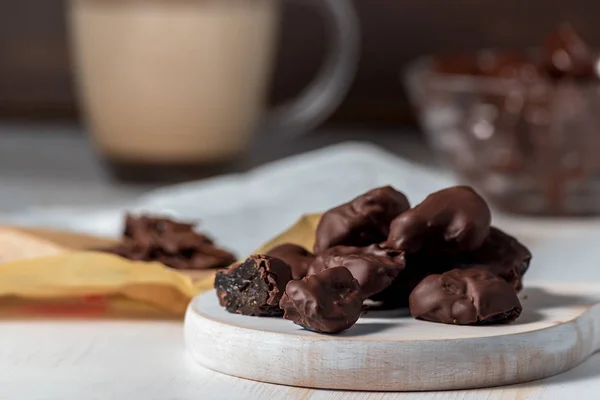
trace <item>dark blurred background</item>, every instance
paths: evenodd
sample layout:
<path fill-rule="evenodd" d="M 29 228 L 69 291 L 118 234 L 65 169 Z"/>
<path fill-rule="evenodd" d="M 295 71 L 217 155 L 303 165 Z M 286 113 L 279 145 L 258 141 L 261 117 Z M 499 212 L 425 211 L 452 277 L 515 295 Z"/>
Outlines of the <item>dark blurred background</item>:
<path fill-rule="evenodd" d="M 593 0 L 552 1 L 544 0 L 513 0 L 507 1 L 485 0 L 354 0 L 360 16 L 363 32 L 363 54 L 357 79 L 344 104 L 329 121 L 329 125 L 381 127 L 413 123 L 398 77 L 406 62 L 421 54 L 460 51 L 489 47 L 523 48 L 536 45 L 563 20 L 571 21 L 586 40 L 595 45 L 600 44 L 600 30 L 595 29 L 600 11 L 600 2 Z M 70 67 L 65 22 L 65 1 L 1 0 L 0 5 L 0 117 L 4 119 L 78 119 L 78 113 Z M 272 87 L 271 101 L 276 102 L 291 97 L 311 79 L 325 50 L 324 28 L 314 21 L 313 9 L 296 0 L 286 2 L 275 83 Z M 305 47 L 306 41 L 315 44 Z"/>

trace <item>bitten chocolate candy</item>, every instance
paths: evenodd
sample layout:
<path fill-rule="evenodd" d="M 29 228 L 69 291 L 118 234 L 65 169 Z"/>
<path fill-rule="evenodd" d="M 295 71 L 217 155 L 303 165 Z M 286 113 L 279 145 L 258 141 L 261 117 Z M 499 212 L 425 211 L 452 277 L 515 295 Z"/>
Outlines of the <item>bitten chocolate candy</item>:
<path fill-rule="evenodd" d="M 480 268 L 488 270 L 499 276 L 512 285 L 518 291 L 522 290 L 522 279 L 529 267 L 532 256 L 529 250 L 515 238 L 492 226 L 489 233 L 481 247 L 471 253 L 466 253 L 458 257 L 458 261 L 454 263 L 456 267 L 463 269 L 468 268 Z"/>
<path fill-rule="evenodd" d="M 362 311 L 362 301 L 359 284 L 353 277 L 349 270 L 343 267 L 327 268 L 319 273 L 299 280 L 290 281 L 280 302 L 280 307 L 285 311 L 284 318 L 290 320 L 306 329 L 323 333 L 336 333 L 346 330 L 356 323 Z"/>
<path fill-rule="evenodd" d="M 278 246 L 267 252 L 267 255 L 280 259 L 287 263 L 291 268 L 292 276 L 293 279 L 301 279 L 307 276 L 309 266 L 314 262 L 315 256 L 303 247 L 291 243 L 287 243 Z"/>
<path fill-rule="evenodd" d="M 431 275 L 422 280 L 412 292 L 410 296 L 410 312 L 413 317 L 433 322 L 439 322 L 448 324 L 469 325 L 498 324 L 512 322 L 520 315 L 522 308 L 514 288 L 503 279 L 485 269 L 472 268 L 463 270 L 455 269 L 440 275 Z"/>
<path fill-rule="evenodd" d="M 394 250 L 383 248 L 375 244 L 366 247 L 338 246 L 328 249 L 324 254 L 320 255 L 310 269 L 311 273 L 316 273 L 326 268 L 331 268 L 341 266 L 345 267 L 349 270 L 360 285 L 362 298 L 365 299 L 387 288 L 405 267 L 404 253 Z"/>
<path fill-rule="evenodd" d="M 390 223 L 396 216 L 410 208 L 409 202 L 405 196 L 390 186 L 385 186 L 370 191 L 346 203 L 327 211 L 321 218 L 317 227 L 314 254 L 320 254 L 329 248 L 339 245 L 354 246 L 366 246 L 384 241 L 388 237 Z"/>
<path fill-rule="evenodd" d="M 264 255 L 253 255 L 241 263 L 233 266 L 227 270 L 219 271 L 216 275 L 214 284 L 220 304 L 232 313 L 257 316 L 280 316 L 284 313 L 279 309 L 279 302 L 285 290 L 286 284 L 292 279 L 290 267 L 284 261 Z"/>
<path fill-rule="evenodd" d="M 470 251 L 477 249 L 488 235 L 491 219 L 491 212 L 486 202 L 472 188 L 465 186 L 456 186 L 433 193 L 417 206 L 401 214 L 391 222 L 389 236 L 385 246 L 410 253 L 415 253 L 425 247 L 431 250 L 440 250 L 449 252 Z"/>

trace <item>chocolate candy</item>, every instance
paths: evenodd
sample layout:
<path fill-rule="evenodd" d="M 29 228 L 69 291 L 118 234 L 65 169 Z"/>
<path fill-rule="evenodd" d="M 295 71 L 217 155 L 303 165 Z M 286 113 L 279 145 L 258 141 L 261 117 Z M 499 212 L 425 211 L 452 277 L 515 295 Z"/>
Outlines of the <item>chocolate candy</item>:
<path fill-rule="evenodd" d="M 462 270 L 455 269 L 440 275 L 438 274 L 428 276 L 419 283 L 410 295 L 410 312 L 413 317 L 433 322 L 463 325 L 476 325 L 509 323 L 515 320 L 521 314 L 522 308 L 514 288 L 504 280 L 487 270 L 476 268 Z"/>
<path fill-rule="evenodd" d="M 514 52 L 482 51 L 476 54 L 463 54 L 439 57 L 435 61 L 435 68 L 437 72 L 448 74 L 467 75 L 504 78 L 515 78 L 524 83 L 531 83 L 542 79 L 546 81 L 567 79 L 588 80 L 598 80 L 596 66 L 599 57 L 581 37 L 570 23 L 563 23 L 557 30 L 546 37 L 541 49 L 541 55 L 540 59 L 535 59 L 529 54 Z"/>
<path fill-rule="evenodd" d="M 329 249 L 317 258 L 310 269 L 313 274 L 327 268 L 342 266 L 347 268 L 358 282 L 360 286 L 362 299 L 365 299 L 387 288 L 404 268 L 405 264 L 404 253 L 394 250 L 383 248 L 376 244 L 365 247 L 337 246 Z"/>
<path fill-rule="evenodd" d="M 308 275 L 308 269 L 315 259 L 315 256 L 304 248 L 295 244 L 287 243 L 278 246 L 270 250 L 267 255 L 280 259 L 287 263 L 291 268 L 292 276 L 293 279 L 301 279 Z"/>
<path fill-rule="evenodd" d="M 127 215 L 125 221 L 125 226 L 121 243 L 110 248 L 100 250 L 113 253 L 129 259 L 143 261 L 158 261 L 172 268 L 179 269 L 199 269 L 220 268 L 228 266 L 235 261 L 235 256 L 231 253 L 216 246 L 210 238 L 200 233 L 195 232 L 192 224 L 173 221 L 166 218 L 154 217 L 142 215 L 138 217 Z"/>
<path fill-rule="evenodd" d="M 529 250 L 515 238 L 494 227 L 491 226 L 489 234 L 481 247 L 471 253 L 467 253 L 458 257 L 454 264 L 458 268 L 482 268 L 490 271 L 502 278 L 512 285 L 516 291 L 522 290 L 522 277 L 527 272 L 532 256 Z"/>
<path fill-rule="evenodd" d="M 547 38 L 542 50 L 542 66 L 550 76 L 556 79 L 568 78 L 588 80 L 597 78 L 595 67 L 598 57 L 583 40 L 574 29 L 572 25 L 565 23 L 560 26 L 559 29 Z"/>
<path fill-rule="evenodd" d="M 261 316 L 280 316 L 284 313 L 279 307 L 279 303 L 285 290 L 286 285 L 292 278 L 290 266 L 281 260 L 264 255 L 252 255 L 242 263 L 237 264 L 226 270 L 220 271 L 216 274 L 214 285 L 218 296 L 220 305 L 226 308 L 228 312 L 246 315 Z"/>
<path fill-rule="evenodd" d="M 306 329 L 323 333 L 336 333 L 346 330 L 356 323 L 362 311 L 362 301 L 359 284 L 353 277 L 349 270 L 343 267 L 327 268 L 317 274 L 306 277 L 301 280 L 293 280 L 288 283 L 284 294 L 280 302 L 280 307 L 285 311 L 284 318 L 290 320 Z"/>
<path fill-rule="evenodd" d="M 494 227 L 490 227 L 490 231 L 481 247 L 472 252 L 461 253 L 453 255 L 426 251 L 406 255 L 406 266 L 387 289 L 371 297 L 374 301 L 381 302 L 381 307 L 403 307 L 408 305 L 409 295 L 422 279 L 432 274 L 440 274 L 456 268 L 464 269 L 473 268 L 485 269 L 497 275 L 513 286 L 516 291 L 520 291 L 522 287 L 522 278 L 528 269 L 531 258 L 531 254 L 528 249 L 513 237 Z"/>
<path fill-rule="evenodd" d="M 444 251 L 448 252 L 469 251 L 477 249 L 488 235 L 491 219 L 491 212 L 486 202 L 472 188 L 465 186 L 456 186 L 433 193 L 417 206 L 401 214 L 392 221 L 386 246 L 409 253 L 415 253 L 425 247 L 433 251 Z"/>
<path fill-rule="evenodd" d="M 142 242 L 146 241 L 150 243 L 153 235 L 176 233 L 185 233 L 193 231 L 194 226 L 192 223 L 180 222 L 161 217 L 145 215 L 135 216 L 128 213 L 125 217 L 123 236 L 129 238 Z"/>
<path fill-rule="evenodd" d="M 374 189 L 346 203 L 327 211 L 321 218 L 317 227 L 314 254 L 320 254 L 329 248 L 339 245 L 354 246 L 366 246 L 384 241 L 388 235 L 390 222 L 401 213 L 407 210 L 410 206 L 406 197 L 401 193 L 389 186 Z"/>
<path fill-rule="evenodd" d="M 435 59 L 435 68 L 437 72 L 448 74 L 468 75 L 490 77 L 516 79 L 520 79 L 525 82 L 530 82 L 535 80 L 541 78 L 537 65 L 530 59 L 524 55 L 517 52 L 482 51 L 478 53 L 469 55 L 464 54 L 439 57 Z"/>

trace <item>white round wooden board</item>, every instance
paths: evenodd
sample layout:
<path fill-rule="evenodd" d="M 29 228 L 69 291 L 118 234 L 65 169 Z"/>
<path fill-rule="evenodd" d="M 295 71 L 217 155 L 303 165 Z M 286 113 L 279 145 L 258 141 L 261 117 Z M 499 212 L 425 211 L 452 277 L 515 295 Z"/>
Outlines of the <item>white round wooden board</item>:
<path fill-rule="evenodd" d="M 365 315 L 349 330 L 337 335 L 327 335 L 310 332 L 284 319 L 251 317 L 229 313 L 219 306 L 214 290 L 198 296 L 190 303 L 185 320 L 186 347 L 198 363 L 213 370 L 237 377 L 272 383 L 315 388 L 378 391 L 414 391 L 477 388 L 525 382 L 554 375 L 574 367 L 600 348 L 600 284 L 555 284 L 530 285 L 519 295 L 524 309 L 520 318 L 511 325 L 481 326 L 454 326 L 414 320 L 403 310 L 397 311 L 395 316 L 372 312 Z"/>

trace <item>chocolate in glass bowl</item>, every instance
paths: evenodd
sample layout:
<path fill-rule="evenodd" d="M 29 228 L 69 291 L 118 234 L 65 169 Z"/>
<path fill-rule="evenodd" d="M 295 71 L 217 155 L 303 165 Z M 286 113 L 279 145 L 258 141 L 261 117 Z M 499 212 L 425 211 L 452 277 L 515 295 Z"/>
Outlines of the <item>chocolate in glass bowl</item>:
<path fill-rule="evenodd" d="M 475 54 L 420 59 L 409 68 L 406 82 L 409 95 L 417 110 L 423 127 L 432 145 L 463 182 L 473 186 L 498 209 L 511 212 L 544 215 L 579 215 L 600 214 L 600 86 L 597 70 L 598 53 L 585 43 L 570 25 L 563 25 L 549 37 L 538 52 L 484 51 Z"/>

